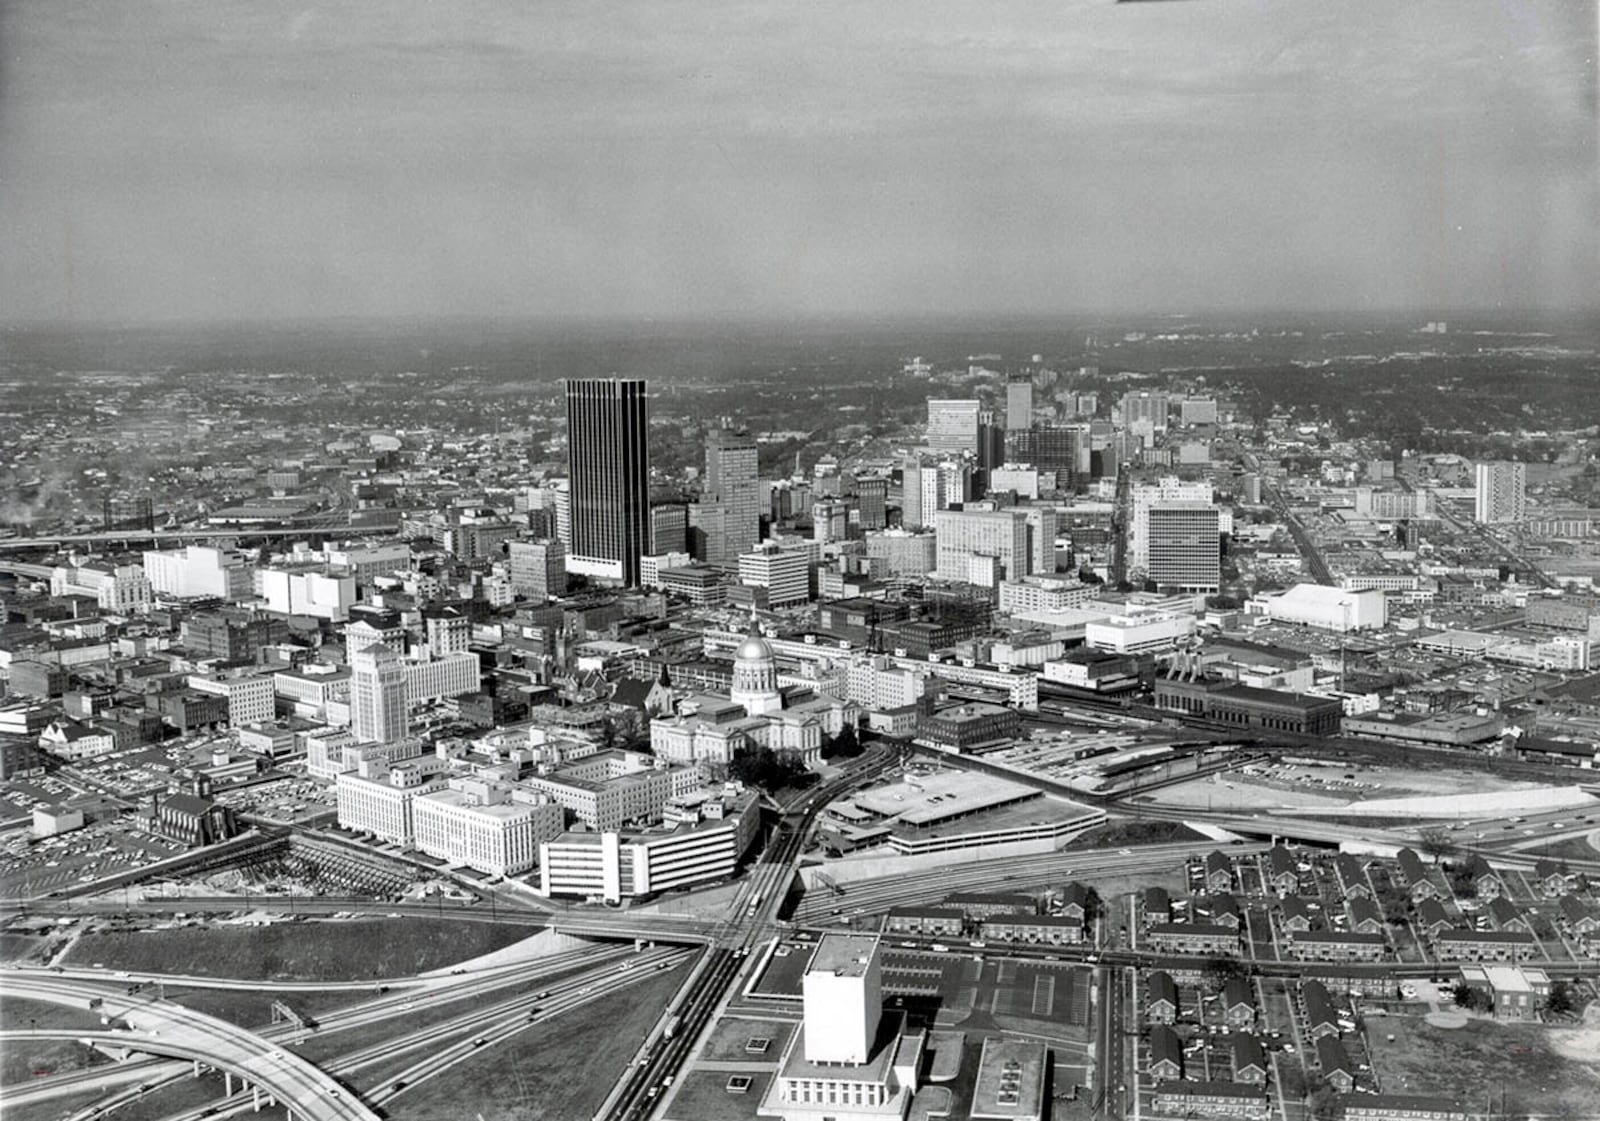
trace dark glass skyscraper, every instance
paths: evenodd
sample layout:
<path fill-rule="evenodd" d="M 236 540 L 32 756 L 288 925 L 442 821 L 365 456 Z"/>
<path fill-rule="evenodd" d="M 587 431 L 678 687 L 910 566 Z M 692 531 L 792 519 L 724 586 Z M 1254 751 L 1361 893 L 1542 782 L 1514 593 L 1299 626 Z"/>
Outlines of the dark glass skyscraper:
<path fill-rule="evenodd" d="M 640 556 L 649 550 L 648 463 L 646 383 L 639 379 L 579 379 L 566 382 L 572 543 L 568 558 L 569 570 L 634 586 L 640 582 Z"/>

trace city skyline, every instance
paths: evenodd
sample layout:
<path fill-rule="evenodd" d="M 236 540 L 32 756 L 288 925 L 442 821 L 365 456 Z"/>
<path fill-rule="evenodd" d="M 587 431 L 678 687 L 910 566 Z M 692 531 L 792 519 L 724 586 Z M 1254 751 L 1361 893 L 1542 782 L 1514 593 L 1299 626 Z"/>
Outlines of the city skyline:
<path fill-rule="evenodd" d="M 71 3 L 8 7 L 3 28 L 17 50 L 0 98 L 0 156 L 12 170 L 0 206 L 0 228 L 12 249 L 0 266 L 0 302 L 15 321 L 152 322 L 351 316 L 761 318 L 1261 309 L 1592 306 L 1597 267 L 1594 12 L 1569 4 L 1417 3 L 1400 10 L 1083 3 L 985 8 L 662 8 L 637 4 L 532 13 L 494 3 L 452 14 L 404 4 L 327 13 L 276 5 L 106 11 Z"/>

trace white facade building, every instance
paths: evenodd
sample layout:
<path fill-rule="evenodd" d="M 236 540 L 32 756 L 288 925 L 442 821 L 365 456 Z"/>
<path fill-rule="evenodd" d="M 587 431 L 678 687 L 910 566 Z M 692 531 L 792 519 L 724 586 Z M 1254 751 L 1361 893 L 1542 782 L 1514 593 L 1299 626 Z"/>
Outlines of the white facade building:
<path fill-rule="evenodd" d="M 179 598 L 219 598 L 231 601 L 247 598 L 253 593 L 252 570 L 237 551 L 191 545 L 175 551 L 147 551 L 142 554 L 143 569 L 153 591 Z"/>
<path fill-rule="evenodd" d="M 391 764 L 383 760 L 371 760 L 360 764 L 356 770 L 341 772 L 334 776 L 339 827 L 352 831 L 373 833 L 380 841 L 411 847 L 414 839 L 413 805 L 418 797 L 446 788 L 442 761 L 434 757 L 421 757 L 407 762 Z"/>
<path fill-rule="evenodd" d="M 1014 580 L 1031 573 L 1027 515 L 1017 510 L 997 511 L 941 511 L 934 516 L 937 545 L 937 578 L 965 583 L 970 582 L 973 574 L 971 560 L 975 557 L 995 559 L 1005 578 Z"/>
<path fill-rule="evenodd" d="M 374 643 L 351 654 L 351 708 L 352 730 L 359 742 L 395 743 L 405 738 L 408 729 L 407 714 L 407 672 L 401 657 L 385 643 Z"/>
<path fill-rule="evenodd" d="M 739 555 L 739 580 L 742 585 L 766 588 L 768 592 L 768 605 L 775 608 L 804 603 L 810 599 L 810 574 L 811 560 L 807 551 L 796 548 L 788 548 L 771 541 L 759 543 L 752 551 Z"/>
<path fill-rule="evenodd" d="M 141 565 L 119 565 L 85 564 L 80 566 L 64 565 L 54 567 L 51 576 L 51 594 L 54 598 L 69 595 L 93 596 L 99 608 L 105 611 L 123 614 L 143 611 L 152 601 L 152 587 Z"/>
<path fill-rule="evenodd" d="M 450 778 L 447 788 L 421 796 L 413 804 L 415 844 L 425 854 L 492 875 L 515 875 L 536 866 L 540 843 L 561 835 L 564 817 L 562 807 L 516 787 L 477 777 Z"/>
<path fill-rule="evenodd" d="M 1195 632 L 1197 622 L 1193 616 L 1162 613 L 1146 613 L 1129 616 L 1114 616 L 1085 624 L 1085 646 L 1118 654 L 1137 654 L 1166 650 Z"/>
<path fill-rule="evenodd" d="M 1474 516 L 1477 521 L 1488 524 L 1521 522 L 1526 514 L 1526 466 L 1518 462 L 1491 462 L 1477 464 L 1475 473 Z"/>
<path fill-rule="evenodd" d="M 1283 592 L 1252 598 L 1246 605 L 1247 613 L 1265 616 L 1274 621 L 1308 626 L 1339 632 L 1382 629 L 1386 622 L 1386 603 L 1384 591 L 1376 589 L 1359 591 L 1302 583 Z"/>
<path fill-rule="evenodd" d="M 283 614 L 307 616 L 341 622 L 348 618 L 350 608 L 355 602 L 356 577 L 352 575 L 329 574 L 319 570 L 296 571 L 288 569 L 268 568 L 259 572 L 260 588 L 267 610 Z"/>
<path fill-rule="evenodd" d="M 237 728 L 246 724 L 272 722 L 275 714 L 275 693 L 273 677 L 266 675 L 245 675 L 221 678 L 204 675 L 190 675 L 186 683 L 196 691 L 228 698 L 229 726 Z"/>

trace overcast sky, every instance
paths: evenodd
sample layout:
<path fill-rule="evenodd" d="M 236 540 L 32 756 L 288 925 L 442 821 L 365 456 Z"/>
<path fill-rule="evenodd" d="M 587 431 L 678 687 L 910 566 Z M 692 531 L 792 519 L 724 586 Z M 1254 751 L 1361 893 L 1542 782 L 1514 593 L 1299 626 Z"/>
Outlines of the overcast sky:
<path fill-rule="evenodd" d="M 1244 0 L 1112 5 L 1104 1 L 608 0 L 478 3 L 388 0 L 302 7 L 257 0 L 16 0 L 0 8 L 0 318 L 135 321 L 373 315 L 646 316 L 862 314 L 1593 306 L 1599 284 L 1595 5 L 1568 0 L 1405 0 L 1401 3 Z"/>

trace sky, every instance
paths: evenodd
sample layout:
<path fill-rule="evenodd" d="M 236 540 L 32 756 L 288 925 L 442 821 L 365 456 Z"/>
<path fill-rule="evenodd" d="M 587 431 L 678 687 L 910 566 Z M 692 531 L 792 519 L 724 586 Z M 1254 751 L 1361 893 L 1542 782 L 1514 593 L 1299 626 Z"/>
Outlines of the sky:
<path fill-rule="evenodd" d="M 371 0 L 312 6 L 257 0 L 11 0 L 0 12 L 0 321 L 143 322 L 428 316 L 694 318 L 1465 308 L 1594 307 L 1600 284 L 1595 5 L 1572 0 L 1204 0 L 1161 3 L 989 0 L 638 0 L 506 2 Z"/>

